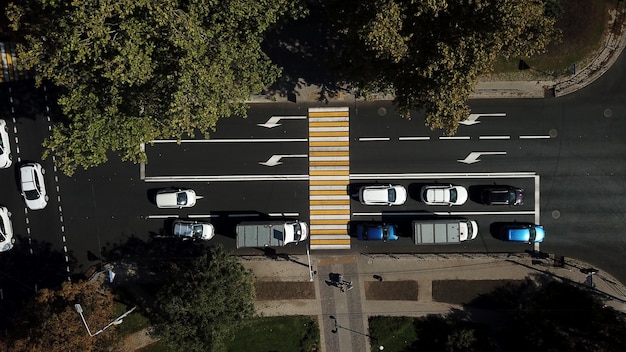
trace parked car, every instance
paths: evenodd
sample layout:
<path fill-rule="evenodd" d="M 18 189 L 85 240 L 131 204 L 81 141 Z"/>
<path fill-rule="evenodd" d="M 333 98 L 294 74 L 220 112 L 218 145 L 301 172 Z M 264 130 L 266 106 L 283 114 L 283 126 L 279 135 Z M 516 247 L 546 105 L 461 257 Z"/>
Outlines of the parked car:
<path fill-rule="evenodd" d="M 199 199 L 194 190 L 190 189 L 184 189 L 167 188 L 158 191 L 156 197 L 156 204 L 158 208 L 181 208 L 192 207 L 196 204 L 196 200 Z"/>
<path fill-rule="evenodd" d="M 356 228 L 356 233 L 359 240 L 379 240 L 385 241 L 398 239 L 396 226 L 383 223 L 359 223 Z"/>
<path fill-rule="evenodd" d="M 43 176 L 46 172 L 39 163 L 26 163 L 20 167 L 20 179 L 22 194 L 25 200 L 27 207 L 32 210 L 39 210 L 45 208 L 49 199 L 47 193 Z"/>
<path fill-rule="evenodd" d="M 503 225 L 500 231 L 500 238 L 506 241 L 532 243 L 539 243 L 543 241 L 545 237 L 545 232 L 543 226 L 534 224 L 515 223 Z"/>
<path fill-rule="evenodd" d="M 186 239 L 194 239 L 209 240 L 213 238 L 215 234 L 214 227 L 212 224 L 205 222 L 186 220 L 176 220 L 173 224 L 173 235 L 179 237 Z"/>
<path fill-rule="evenodd" d="M 490 187 L 483 189 L 481 193 L 481 202 L 486 205 L 507 205 L 518 206 L 524 204 L 524 191 L 523 189 L 510 186 L 490 186 Z"/>
<path fill-rule="evenodd" d="M 9 250 L 13 248 L 15 240 L 13 236 L 13 230 L 12 223 L 10 218 L 11 214 L 6 207 L 0 207 L 0 252 L 4 252 Z"/>
<path fill-rule="evenodd" d="M 422 202 L 428 205 L 445 205 L 449 206 L 456 205 L 462 205 L 468 200 L 468 193 L 466 188 L 462 186 L 456 186 L 449 184 L 451 185 L 438 185 L 424 186 L 420 193 Z"/>
<path fill-rule="evenodd" d="M 8 127 L 5 120 L 0 119 L 0 168 L 9 168 L 12 164 L 12 157 L 10 145 L 10 141 L 8 133 Z"/>
<path fill-rule="evenodd" d="M 396 205 L 401 205 L 405 203 L 407 198 L 407 190 L 401 185 L 376 185 L 374 186 L 365 186 L 360 188 L 359 195 L 359 200 L 362 204 L 369 205 L 383 205 L 387 206 Z"/>

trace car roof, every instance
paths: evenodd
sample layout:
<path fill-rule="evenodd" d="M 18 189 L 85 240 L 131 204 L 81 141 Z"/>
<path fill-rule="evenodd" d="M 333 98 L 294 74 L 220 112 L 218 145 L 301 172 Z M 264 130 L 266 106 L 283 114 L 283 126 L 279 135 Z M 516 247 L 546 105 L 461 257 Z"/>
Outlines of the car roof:
<path fill-rule="evenodd" d="M 545 231 L 542 226 L 536 225 L 535 226 L 531 225 L 527 226 L 520 225 L 514 226 L 509 227 L 507 232 L 509 241 L 529 242 L 530 238 L 530 229 L 535 228 L 535 238 L 534 242 L 542 242 L 545 237 Z"/>

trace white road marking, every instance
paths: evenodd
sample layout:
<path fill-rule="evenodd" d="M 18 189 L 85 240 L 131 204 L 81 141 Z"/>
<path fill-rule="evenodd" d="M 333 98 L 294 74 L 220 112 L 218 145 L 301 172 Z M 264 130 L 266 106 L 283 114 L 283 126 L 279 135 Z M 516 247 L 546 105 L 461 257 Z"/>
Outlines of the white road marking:
<path fill-rule="evenodd" d="M 290 212 L 286 212 L 282 213 L 268 213 L 269 216 L 274 217 L 298 217 L 299 215 L 300 214 L 296 212 L 288 213 Z"/>
<path fill-rule="evenodd" d="M 537 174 L 533 172 L 503 172 L 497 173 L 417 173 L 395 174 L 351 174 L 350 177 L 353 180 L 385 179 L 427 179 L 450 178 L 466 178 L 470 179 L 475 178 L 528 178 L 533 177 Z"/>
<path fill-rule="evenodd" d="M 445 136 L 440 136 L 439 139 L 442 140 L 468 140 L 472 138 L 469 136 L 453 136 L 449 137 Z"/>
<path fill-rule="evenodd" d="M 541 224 L 540 221 L 540 177 L 541 176 L 537 175 L 533 178 L 535 178 L 535 195 L 534 193 L 535 203 L 534 205 L 535 209 L 535 224 Z"/>
<path fill-rule="evenodd" d="M 486 211 L 483 212 L 479 211 L 469 211 L 465 212 L 461 211 L 456 212 L 452 211 L 452 212 L 387 212 L 356 212 L 351 214 L 354 216 L 382 216 L 383 214 L 386 216 L 416 216 L 425 215 L 423 216 L 434 214 L 434 215 L 459 216 L 486 215 L 533 215 L 537 213 L 534 211 L 500 211 L 502 212 Z"/>
<path fill-rule="evenodd" d="M 401 141 L 405 141 L 422 140 L 430 140 L 430 137 L 426 136 L 416 136 L 414 137 L 408 136 L 406 137 L 399 137 L 398 139 Z"/>
<path fill-rule="evenodd" d="M 484 140 L 508 140 L 512 137 L 508 136 L 479 136 L 479 139 Z"/>
<path fill-rule="evenodd" d="M 160 219 L 175 218 L 179 218 L 179 215 L 149 215 L 145 217 L 148 219 Z"/>
<path fill-rule="evenodd" d="M 214 218 L 220 216 L 216 214 L 190 214 L 186 217 L 191 218 Z"/>
<path fill-rule="evenodd" d="M 359 141 L 388 141 L 391 139 L 388 137 L 363 137 L 359 138 Z"/>
<path fill-rule="evenodd" d="M 309 140 L 306 138 L 298 138 L 276 139 L 255 139 L 252 138 L 248 139 L 212 139 L 206 140 L 204 139 L 200 140 L 192 139 L 180 140 L 180 143 L 270 143 L 275 142 L 279 143 L 286 142 L 306 142 Z M 149 143 L 159 144 L 168 143 L 178 143 L 178 140 L 154 140 Z"/>
<path fill-rule="evenodd" d="M 144 180 L 147 182 L 225 182 L 248 181 L 293 181 L 300 180 L 309 181 L 309 175 L 221 175 L 219 176 L 146 176 Z"/>
<path fill-rule="evenodd" d="M 521 135 L 520 134 L 519 139 L 549 139 L 552 138 L 548 135 Z"/>

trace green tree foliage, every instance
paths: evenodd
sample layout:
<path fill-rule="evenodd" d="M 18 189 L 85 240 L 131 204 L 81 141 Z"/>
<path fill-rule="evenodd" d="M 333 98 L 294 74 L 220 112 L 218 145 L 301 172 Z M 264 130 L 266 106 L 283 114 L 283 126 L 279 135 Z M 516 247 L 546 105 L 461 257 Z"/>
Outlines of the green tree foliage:
<path fill-rule="evenodd" d="M 283 16 L 300 16 L 304 11 L 299 1 L 285 0 L 229 0 L 221 1 L 199 0 L 184 1 L 172 0 L 88 0 L 82 1 L 24 0 L 8 5 L 7 15 L 16 34 L 22 37 L 23 45 L 18 46 L 21 66 L 28 69 L 34 68 L 38 85 L 47 79 L 61 89 L 59 104 L 68 121 L 55 125 L 52 135 L 44 142 L 45 156 L 56 154 L 59 168 L 70 176 L 78 167 L 89 168 L 106 162 L 109 150 L 119 154 L 123 160 L 137 162 L 147 160 L 139 145 L 155 139 L 182 138 L 199 130 L 206 135 L 214 129 L 218 119 L 236 114 L 245 116 L 244 100 L 273 82 L 281 72 L 269 60 L 260 47 L 264 32 Z"/>
<path fill-rule="evenodd" d="M 188 264 L 177 266 L 171 276 L 172 280 L 157 294 L 158 320 L 155 326 L 155 333 L 162 337 L 172 351 L 215 351 L 224 350 L 226 341 L 233 336 L 234 332 L 249 320 L 254 314 L 254 296 L 253 275 L 238 262 L 237 258 L 232 256 L 220 247 L 209 254 L 194 260 Z"/>
<path fill-rule="evenodd" d="M 65 282 L 59 290 L 42 289 L 32 301 L 28 304 L 17 318 L 14 330 L 9 331 L 10 351 L 17 352 L 42 352 L 57 351 L 62 352 L 85 351 L 107 351 L 112 342 L 115 335 L 115 328 L 109 328 L 95 338 L 89 335 L 78 313 L 73 306 L 77 303 L 81 304 L 86 321 L 93 333 L 105 326 L 115 318 L 114 313 L 113 298 L 110 293 L 101 291 L 97 283 L 82 282 L 76 283 Z"/>
<path fill-rule="evenodd" d="M 545 48 L 558 34 L 554 26 L 556 21 L 553 3 L 559 0 L 430 0 L 426 1 L 366 0 L 357 3 L 337 0 L 326 4 L 343 48 L 340 53 L 341 65 L 340 70 L 346 81 L 355 84 L 365 92 L 387 91 L 395 94 L 397 107 L 407 118 L 411 109 L 424 110 L 426 123 L 431 129 L 441 129 L 448 134 L 455 134 L 459 121 L 469 116 L 469 109 L 466 103 L 480 75 L 490 71 L 496 56 L 501 55 L 506 57 L 527 56 L 542 52 Z"/>

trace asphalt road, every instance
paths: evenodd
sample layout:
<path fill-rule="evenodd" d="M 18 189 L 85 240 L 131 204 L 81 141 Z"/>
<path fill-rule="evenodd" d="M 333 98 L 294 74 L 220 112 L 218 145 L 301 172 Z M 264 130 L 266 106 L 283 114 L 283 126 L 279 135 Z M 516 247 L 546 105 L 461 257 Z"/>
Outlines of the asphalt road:
<path fill-rule="evenodd" d="M 350 107 L 350 191 L 363 184 L 384 183 L 402 184 L 408 188 L 410 199 L 401 207 L 365 207 L 353 199 L 350 203 L 350 222 L 377 220 L 398 223 L 405 236 L 412 215 L 429 212 L 462 216 L 478 220 L 480 232 L 477 240 L 454 246 L 414 246 L 407 237 L 393 243 L 352 242 L 352 250 L 378 252 L 519 252 L 533 249 L 530 245 L 506 243 L 495 238 L 491 224 L 508 221 L 538 222 L 544 225 L 548 235 L 540 250 L 580 259 L 604 269 L 625 283 L 623 226 L 625 210 L 626 104 L 623 98 L 626 87 L 626 58 L 622 57 L 608 73 L 586 89 L 562 98 L 531 100 L 477 100 L 470 102 L 473 114 L 479 114 L 474 124 L 461 126 L 453 139 L 424 127 L 418 114 L 411 120 L 402 120 L 389 102 L 357 102 L 332 105 Z M 247 119 L 233 117 L 220 121 L 210 140 L 203 141 L 201 135 L 184 142 L 160 141 L 146 147 L 150 162 L 143 166 L 112 160 L 105 165 L 67 177 L 55 171 L 50 158 L 41 161 L 41 142 L 48 134 L 48 127 L 59 117 L 53 92 L 32 88 L 30 81 L 7 83 L 0 91 L 0 112 L 10 126 L 15 164 L 30 160 L 40 161 L 47 171 L 45 178 L 51 200 L 45 210 L 27 212 L 18 190 L 16 167 L 1 171 L 2 204 L 11 208 L 18 246 L 10 252 L 0 254 L 3 265 L 2 286 L 17 284 L 24 288 L 46 283 L 46 278 L 80 273 L 103 260 L 124 256 L 157 240 L 160 246 L 172 245 L 159 237 L 169 234 L 174 217 L 190 217 L 212 221 L 219 235 L 207 245 L 219 243 L 234 249 L 234 226 L 238 221 L 265 218 L 309 218 L 308 108 L 318 105 L 279 103 L 252 105 Z M 418 190 L 423 184 L 450 183 L 468 186 L 472 198 L 462 207 L 429 207 L 419 202 Z M 497 183 L 519 186 L 526 190 L 526 204 L 521 207 L 487 207 L 475 202 L 477 186 Z M 194 188 L 203 197 L 194 208 L 179 210 L 157 209 L 152 200 L 157 189 L 173 186 Z M 272 116 L 282 116 L 279 126 L 269 128 L 264 126 Z M 306 245 L 275 250 L 281 252 L 304 253 Z M 273 156 L 280 156 L 280 165 L 266 166 Z M 245 249 L 238 253 L 259 253 L 260 249 Z"/>

